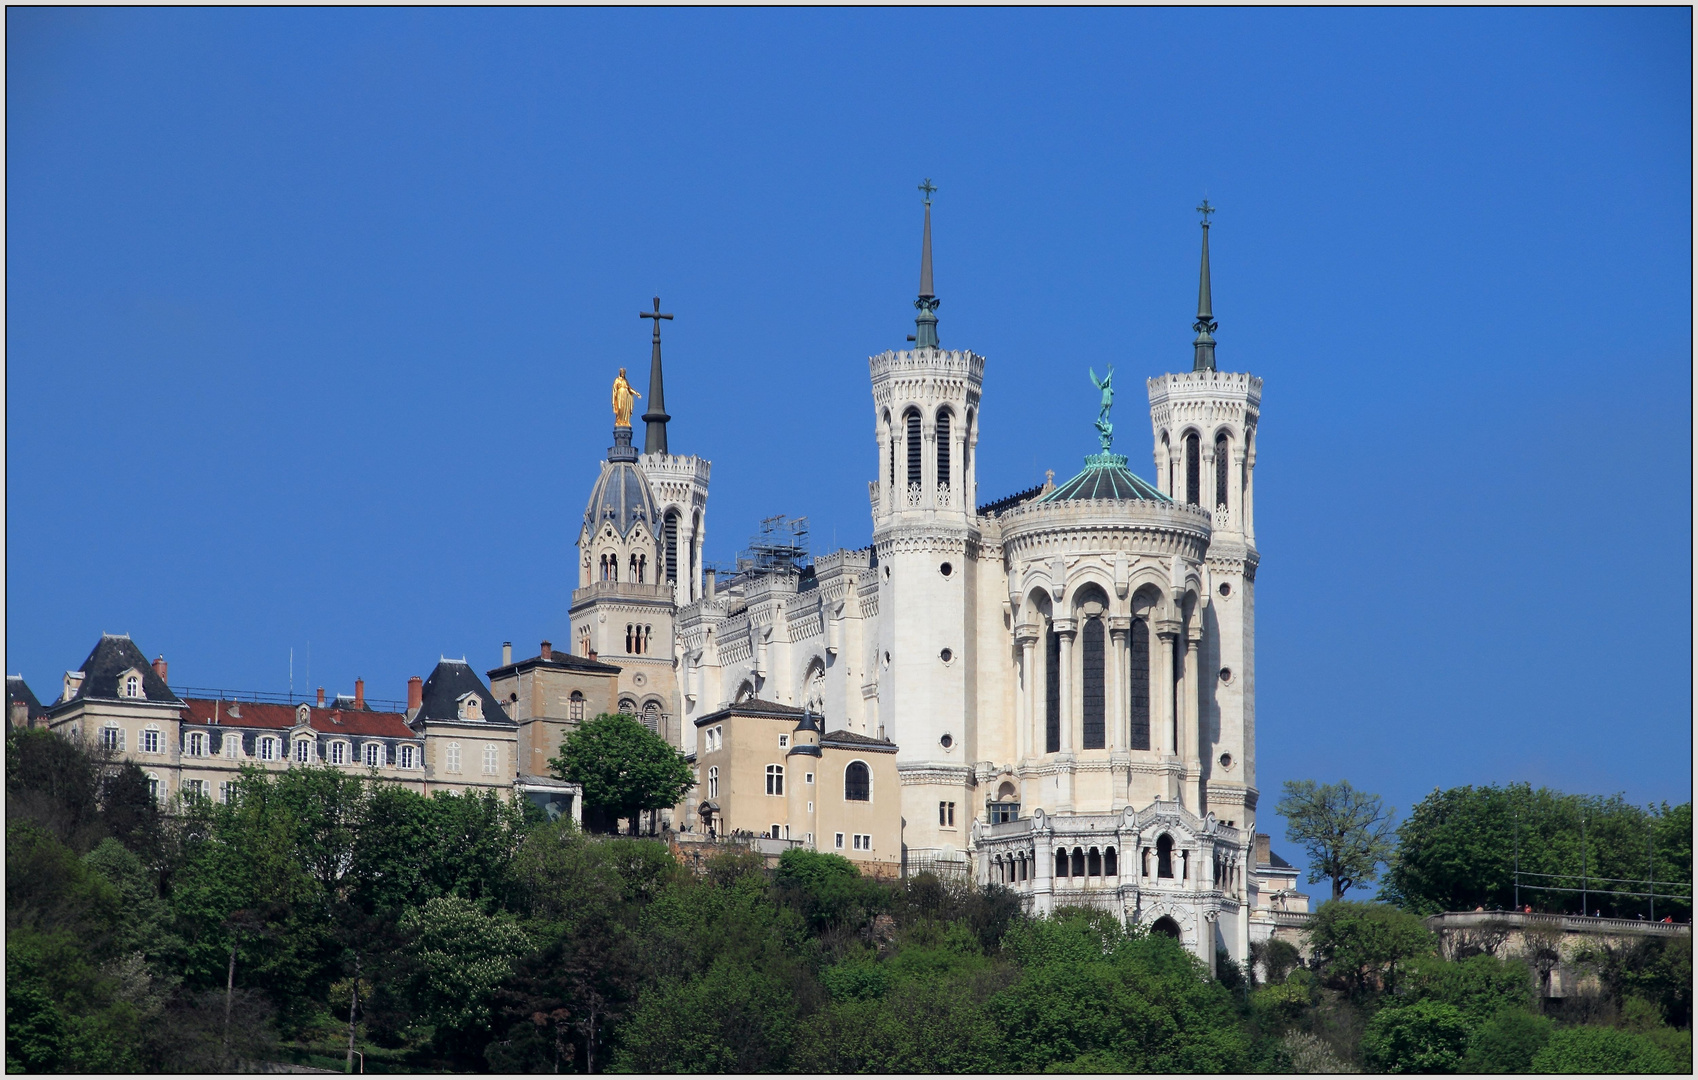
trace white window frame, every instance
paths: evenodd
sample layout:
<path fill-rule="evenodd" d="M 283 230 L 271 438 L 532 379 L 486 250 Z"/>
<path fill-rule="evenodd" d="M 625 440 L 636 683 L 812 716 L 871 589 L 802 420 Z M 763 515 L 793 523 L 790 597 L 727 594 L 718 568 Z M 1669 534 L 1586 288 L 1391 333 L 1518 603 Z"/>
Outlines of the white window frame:
<path fill-rule="evenodd" d="M 482 770 L 484 774 L 492 776 L 497 775 L 499 764 L 499 749 L 496 743 L 486 743 L 483 748 L 482 755 Z"/>
<path fill-rule="evenodd" d="M 329 745 L 329 760 L 332 765 L 348 765 L 350 754 L 350 744 L 342 740 L 333 740 Z"/>
<path fill-rule="evenodd" d="M 188 756 L 199 757 L 209 756 L 210 740 L 207 732 L 190 732 L 186 741 L 186 752 Z"/>
<path fill-rule="evenodd" d="M 445 773 L 460 774 L 462 765 L 461 746 L 458 742 L 449 742 L 444 746 L 445 764 Z"/>
<path fill-rule="evenodd" d="M 225 805 L 229 805 L 233 803 L 235 795 L 235 783 L 232 781 L 221 781 L 219 785 L 219 801 Z"/>
<path fill-rule="evenodd" d="M 398 767 L 410 769 L 419 767 L 420 752 L 414 744 L 403 744 L 399 749 L 397 759 Z"/>
<path fill-rule="evenodd" d="M 719 770 L 717 766 L 710 766 L 707 771 L 707 787 L 709 799 L 717 799 L 719 794 Z"/>
<path fill-rule="evenodd" d="M 138 740 L 138 750 L 143 753 L 158 754 L 163 752 L 164 743 L 161 730 L 155 725 L 150 724 L 142 731 Z"/>
<path fill-rule="evenodd" d="M 779 748 L 789 748 L 789 735 L 785 734 L 778 735 L 778 744 Z"/>
<path fill-rule="evenodd" d="M 280 740 L 275 736 L 266 735 L 256 739 L 256 759 L 264 761 L 274 761 L 279 760 Z"/>
<path fill-rule="evenodd" d="M 805 783 L 812 786 L 815 782 L 815 775 L 812 771 L 805 773 Z"/>
<path fill-rule="evenodd" d="M 125 675 L 122 697 L 136 699 L 144 697 L 142 677 L 138 673 L 130 672 Z"/>
<path fill-rule="evenodd" d="M 368 740 L 361 746 L 361 759 L 366 768 L 379 768 L 385 763 L 387 756 L 381 743 L 374 740 Z"/>
<path fill-rule="evenodd" d="M 293 761 L 303 764 L 311 764 L 316 756 L 316 749 L 315 740 L 308 738 L 295 738 L 293 742 L 291 757 Z"/>
<path fill-rule="evenodd" d="M 765 789 L 768 796 L 779 797 L 784 796 L 784 769 L 782 765 L 774 764 L 768 764 L 765 769 L 766 783 Z"/>
<path fill-rule="evenodd" d="M 146 778 L 150 796 L 157 802 L 162 801 L 166 791 L 165 783 L 157 774 L 149 773 Z"/>

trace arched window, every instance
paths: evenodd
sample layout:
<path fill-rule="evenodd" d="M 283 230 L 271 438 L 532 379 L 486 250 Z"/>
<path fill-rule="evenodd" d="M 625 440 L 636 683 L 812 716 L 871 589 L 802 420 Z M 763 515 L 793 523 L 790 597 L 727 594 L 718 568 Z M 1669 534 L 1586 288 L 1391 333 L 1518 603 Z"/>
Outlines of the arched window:
<path fill-rule="evenodd" d="M 1144 619 L 1133 618 L 1130 631 L 1130 745 L 1133 750 L 1150 750 L 1150 643 L 1148 626 Z"/>
<path fill-rule="evenodd" d="M 405 744 L 400 747 L 398 764 L 400 768 L 411 769 L 419 766 L 419 753 L 418 748 L 410 744 Z"/>
<path fill-rule="evenodd" d="M 208 740 L 206 733 L 194 732 L 189 735 L 187 742 L 187 751 L 189 755 L 198 757 L 207 756 Z"/>
<path fill-rule="evenodd" d="M 950 444 L 951 414 L 947 409 L 939 409 L 936 420 L 937 464 L 937 483 L 942 487 L 949 487 L 952 481 L 951 474 Z"/>
<path fill-rule="evenodd" d="M 719 795 L 719 770 L 717 766 L 710 766 L 708 770 L 707 786 L 709 799 L 717 799 Z"/>
<path fill-rule="evenodd" d="M 1160 460 L 1166 463 L 1166 491 L 1171 497 L 1176 497 L 1175 476 L 1175 465 L 1168 436 L 1165 430 L 1161 436 L 1161 456 Z"/>
<path fill-rule="evenodd" d="M 634 700 L 629 698 L 620 699 L 618 708 L 620 713 L 635 717 L 637 710 L 636 704 Z"/>
<path fill-rule="evenodd" d="M 499 748 L 494 744 L 485 744 L 482 753 L 482 772 L 487 775 L 496 775 L 499 761 Z"/>
<path fill-rule="evenodd" d="M 574 690 L 569 697 L 569 719 L 580 721 L 584 719 L 585 697 L 581 691 Z"/>
<path fill-rule="evenodd" d="M 1103 871 L 1104 876 L 1118 876 L 1117 853 L 1115 848 L 1111 846 L 1106 848 L 1104 852 Z"/>
<path fill-rule="evenodd" d="M 1056 851 L 1056 859 L 1055 876 L 1064 878 L 1069 876 L 1069 855 L 1066 849 L 1064 848 Z"/>
<path fill-rule="evenodd" d="M 348 745 L 341 741 L 335 741 L 330 744 L 330 763 L 338 765 L 346 764 L 348 759 L 347 751 Z"/>
<path fill-rule="evenodd" d="M 147 784 L 150 797 L 155 801 L 160 801 L 164 795 L 164 789 L 161 780 L 157 775 L 149 774 L 147 778 Z"/>
<path fill-rule="evenodd" d="M 1225 433 L 1217 434 L 1215 442 L 1215 506 L 1225 508 L 1228 504 L 1228 441 Z"/>
<path fill-rule="evenodd" d="M 625 630 L 625 652 L 629 654 L 633 652 L 633 624 L 627 624 Z"/>
<path fill-rule="evenodd" d="M 313 742 L 309 739 L 297 739 L 295 743 L 294 760 L 299 763 L 310 763 L 313 757 Z"/>
<path fill-rule="evenodd" d="M 461 745 L 456 742 L 449 742 L 446 747 L 446 758 L 445 771 L 451 773 L 459 773 L 461 769 Z"/>
<path fill-rule="evenodd" d="M 138 698 L 142 697 L 141 682 L 140 676 L 135 674 L 129 674 L 125 680 L 125 696 L 129 698 Z"/>
<path fill-rule="evenodd" d="M 1085 621 L 1082 634 L 1083 667 L 1082 680 L 1083 712 L 1082 717 L 1082 749 L 1103 749 L 1105 745 L 1106 685 L 1105 668 L 1106 656 L 1104 622 L 1100 616 L 1090 616 Z"/>
<path fill-rule="evenodd" d="M 384 765 L 384 750 L 382 744 L 374 741 L 367 741 L 362 748 L 365 766 L 374 768 Z"/>
<path fill-rule="evenodd" d="M 1085 877 L 1085 858 L 1083 848 L 1075 847 L 1072 852 L 1072 876 L 1077 877 Z"/>
<path fill-rule="evenodd" d="M 917 409 L 909 409 L 905 416 L 907 462 L 906 483 L 911 491 L 922 484 L 922 465 L 921 416 Z"/>
<path fill-rule="evenodd" d="M 1173 871 L 1172 858 L 1174 843 L 1170 835 L 1164 834 L 1158 838 L 1156 846 L 1157 856 L 1157 876 L 1163 878 L 1170 878 L 1174 876 Z"/>
<path fill-rule="evenodd" d="M 676 510 L 667 510 L 663 522 L 664 565 L 665 581 L 676 582 L 678 574 L 678 536 L 679 516 Z"/>
<path fill-rule="evenodd" d="M 1200 502 L 1200 450 L 1198 434 L 1194 431 L 1186 435 L 1185 442 L 1186 503 L 1197 506 Z"/>
<path fill-rule="evenodd" d="M 849 763 L 845 771 L 845 799 L 851 801 L 870 801 L 871 778 L 868 766 L 859 760 Z"/>
<path fill-rule="evenodd" d="M 629 557 L 628 580 L 635 582 L 639 582 L 638 569 L 639 561 L 637 555 L 633 554 Z"/>
<path fill-rule="evenodd" d="M 1045 710 L 1045 752 L 1052 753 L 1060 751 L 1061 721 L 1060 684 L 1061 666 L 1060 637 L 1051 623 L 1046 630 L 1045 638 L 1046 658 L 1045 667 L 1046 687 Z"/>
<path fill-rule="evenodd" d="M 656 702 L 650 701 L 643 704 L 642 723 L 647 729 L 656 734 L 660 734 L 660 705 Z"/>
<path fill-rule="evenodd" d="M 1087 876 L 1101 877 L 1102 873 L 1102 862 L 1100 849 L 1094 846 L 1088 850 L 1086 857 L 1087 861 Z"/>
<path fill-rule="evenodd" d="M 1164 915 L 1156 920 L 1151 927 L 1151 932 L 1155 934 L 1161 934 L 1177 940 L 1181 937 L 1180 929 L 1175 921 L 1170 917 Z"/>
<path fill-rule="evenodd" d="M 898 455 L 895 431 L 891 426 L 891 418 L 887 409 L 882 418 L 886 429 L 888 446 L 888 459 L 889 483 L 894 486 L 896 478 L 896 460 Z"/>
<path fill-rule="evenodd" d="M 782 765 L 768 764 L 765 769 L 766 795 L 779 796 L 784 795 L 784 770 Z"/>

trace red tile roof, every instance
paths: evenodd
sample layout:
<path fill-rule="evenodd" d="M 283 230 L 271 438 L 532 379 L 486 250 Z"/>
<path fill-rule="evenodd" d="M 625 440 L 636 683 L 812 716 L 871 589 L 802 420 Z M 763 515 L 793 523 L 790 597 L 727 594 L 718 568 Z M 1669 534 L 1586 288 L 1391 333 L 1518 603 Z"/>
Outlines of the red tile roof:
<path fill-rule="evenodd" d="M 216 715 L 219 726 L 286 730 L 295 726 L 298 706 L 244 702 L 237 703 L 204 699 L 187 699 L 183 722 L 198 724 L 212 724 Z M 310 728 L 321 733 L 390 738 L 415 739 L 419 737 L 407 724 L 402 713 L 310 707 Z M 239 717 L 229 714 L 233 704 L 239 709 Z"/>

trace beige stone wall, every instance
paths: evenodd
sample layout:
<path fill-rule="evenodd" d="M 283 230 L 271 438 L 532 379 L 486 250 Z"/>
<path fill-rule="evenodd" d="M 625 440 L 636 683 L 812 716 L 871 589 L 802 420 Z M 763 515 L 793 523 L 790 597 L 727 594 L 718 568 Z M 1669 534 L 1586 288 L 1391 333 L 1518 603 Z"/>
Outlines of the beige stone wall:
<path fill-rule="evenodd" d="M 571 693 L 578 692 L 585 696 L 582 720 L 587 721 L 600 714 L 616 712 L 617 682 L 613 675 L 539 664 L 524 670 L 515 670 L 491 681 L 491 692 L 519 725 L 517 756 L 517 772 L 538 776 L 549 775 L 548 759 L 558 754 L 561 743 L 581 722 L 571 716 Z"/>

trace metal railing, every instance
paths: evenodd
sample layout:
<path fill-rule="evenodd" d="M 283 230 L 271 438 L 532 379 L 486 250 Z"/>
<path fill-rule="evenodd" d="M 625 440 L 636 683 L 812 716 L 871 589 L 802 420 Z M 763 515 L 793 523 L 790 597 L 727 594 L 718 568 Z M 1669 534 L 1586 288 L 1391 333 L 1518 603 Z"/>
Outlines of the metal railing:
<path fill-rule="evenodd" d="M 317 707 L 316 692 L 311 694 L 282 693 L 173 685 L 168 688 L 180 698 L 188 698 L 269 704 L 295 705 L 308 704 Z M 366 706 L 376 711 L 406 712 L 407 702 L 401 699 L 385 699 L 368 696 L 363 699 Z M 335 707 L 336 697 L 329 697 L 324 707 Z M 351 695 L 337 695 L 351 699 Z"/>

